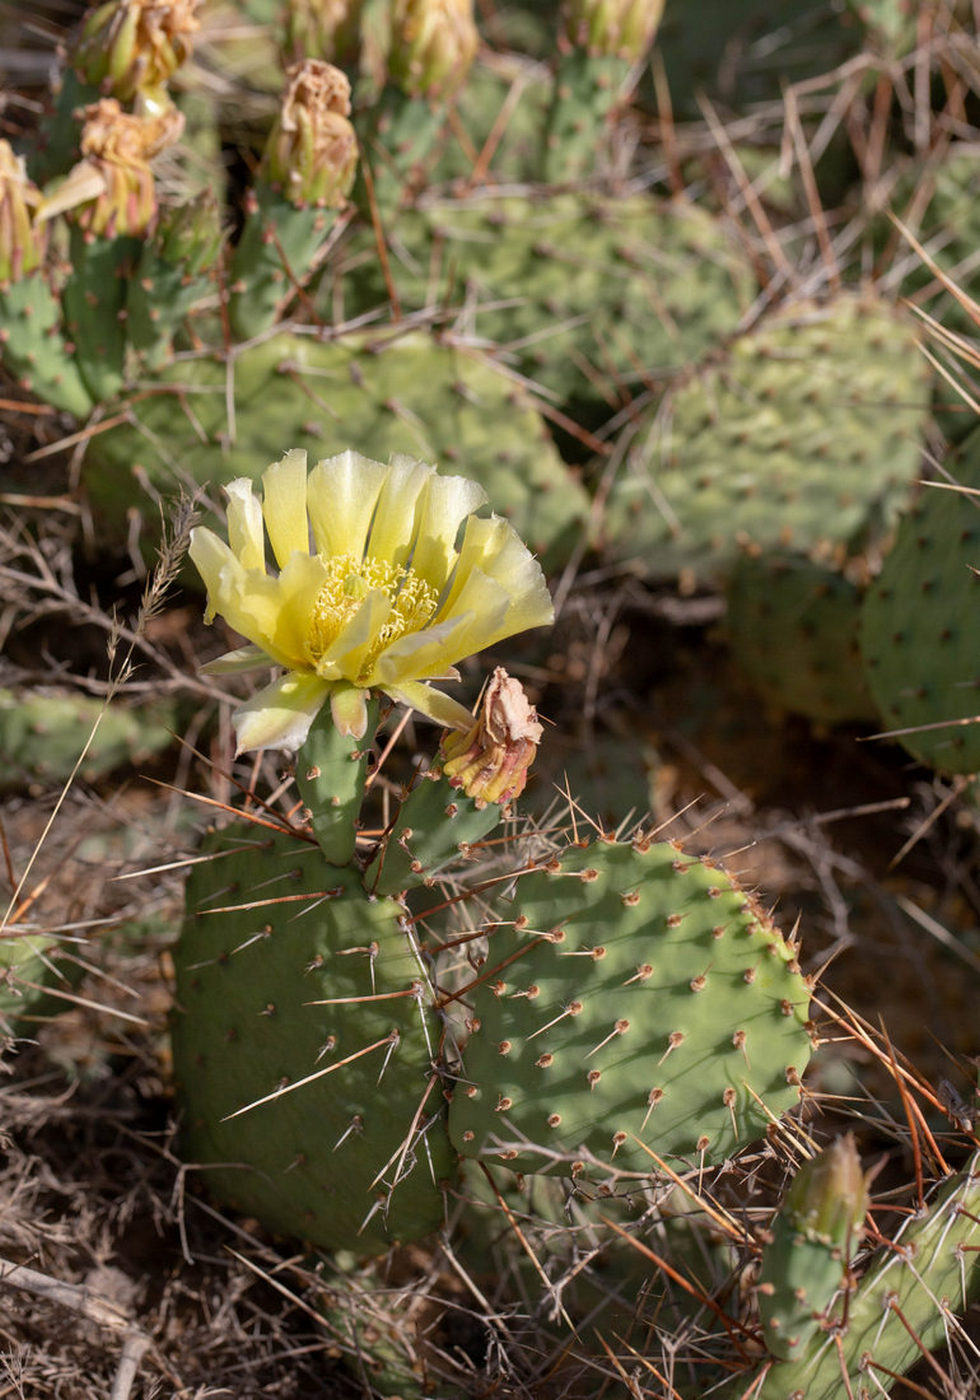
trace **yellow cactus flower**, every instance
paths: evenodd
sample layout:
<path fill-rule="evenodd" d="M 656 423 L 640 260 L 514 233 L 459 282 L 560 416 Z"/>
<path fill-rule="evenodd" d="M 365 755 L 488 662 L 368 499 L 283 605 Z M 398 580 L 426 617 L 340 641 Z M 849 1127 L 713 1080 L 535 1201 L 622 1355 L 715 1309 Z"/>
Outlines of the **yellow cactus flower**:
<path fill-rule="evenodd" d="M 308 474 L 306 452 L 292 449 L 263 473 L 261 501 L 248 478 L 227 485 L 228 544 L 206 527 L 193 530 L 189 552 L 208 590 L 207 622 L 219 614 L 249 642 L 206 667 L 214 675 L 274 664 L 286 672 L 234 713 L 239 752 L 273 746 L 294 750 L 304 741 L 315 716 L 328 699 L 338 730 L 357 739 L 365 734 L 369 693 L 378 691 L 450 728 L 470 729 L 474 719 L 466 708 L 427 682 L 458 678 L 454 663 L 520 631 L 551 622 L 554 611 L 540 566 L 505 519 L 474 513 L 488 501 L 480 485 L 461 477 L 439 475 L 434 467 L 398 456 L 387 466 L 350 451 L 317 463 Z M 266 532 L 279 572 L 266 570 Z"/>

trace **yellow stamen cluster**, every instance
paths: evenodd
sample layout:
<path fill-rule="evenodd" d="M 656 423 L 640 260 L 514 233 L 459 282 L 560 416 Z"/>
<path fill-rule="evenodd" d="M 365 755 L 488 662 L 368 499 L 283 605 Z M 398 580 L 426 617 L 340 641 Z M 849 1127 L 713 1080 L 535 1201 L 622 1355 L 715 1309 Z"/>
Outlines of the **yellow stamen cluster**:
<path fill-rule="evenodd" d="M 397 566 L 389 561 L 368 556 L 358 559 L 348 553 L 323 560 L 327 577 L 316 598 L 311 612 L 307 650 L 313 665 L 327 651 L 369 593 L 379 589 L 387 594 L 391 604 L 388 616 L 379 629 L 363 668 L 366 675 L 382 650 L 404 635 L 422 628 L 435 612 L 439 593 L 412 570 Z"/>

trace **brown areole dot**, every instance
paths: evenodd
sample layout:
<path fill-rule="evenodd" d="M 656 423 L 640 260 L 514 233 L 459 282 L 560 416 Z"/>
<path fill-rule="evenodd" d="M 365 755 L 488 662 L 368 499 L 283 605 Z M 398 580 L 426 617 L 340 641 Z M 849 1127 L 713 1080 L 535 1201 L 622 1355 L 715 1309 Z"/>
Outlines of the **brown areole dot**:
<path fill-rule="evenodd" d="M 586 1076 L 591 1091 L 601 1078 L 601 1071 L 597 1070 L 589 1070 Z"/>
<path fill-rule="evenodd" d="M 560 1114 L 556 1112 L 548 1116 L 547 1121 L 548 1126 L 552 1128 L 557 1128 L 560 1124 L 562 1120 Z"/>
<path fill-rule="evenodd" d="M 653 975 L 654 969 L 652 964 L 645 963 L 638 966 L 636 973 L 631 977 L 625 980 L 624 985 L 629 985 L 635 981 L 644 981 Z"/>
<path fill-rule="evenodd" d="M 550 1067 L 554 1061 L 554 1055 L 550 1052 L 544 1052 L 535 1062 L 535 1067 L 544 1068 Z"/>
<path fill-rule="evenodd" d="M 504 1112 L 510 1109 L 513 1104 L 513 1100 L 509 1096 L 501 1095 L 495 1107 L 495 1112 Z"/>

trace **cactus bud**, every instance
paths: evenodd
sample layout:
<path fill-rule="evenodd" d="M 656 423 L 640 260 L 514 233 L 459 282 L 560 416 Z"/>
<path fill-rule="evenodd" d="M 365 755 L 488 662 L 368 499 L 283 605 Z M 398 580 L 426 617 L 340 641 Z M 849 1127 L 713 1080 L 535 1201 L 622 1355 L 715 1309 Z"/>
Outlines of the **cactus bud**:
<path fill-rule="evenodd" d="M 853 1134 L 846 1133 L 815 1157 L 804 1163 L 786 1192 L 783 1206 L 795 1229 L 812 1238 L 818 1238 L 836 1247 L 856 1244 L 860 1238 L 863 1220 L 868 1207 L 868 1178 L 863 1171 Z"/>
<path fill-rule="evenodd" d="M 73 59 L 74 67 L 84 81 L 123 101 L 128 101 L 138 94 L 158 93 L 190 53 L 193 33 L 200 27 L 194 14 L 201 0 L 108 0 L 88 14 Z"/>
<path fill-rule="evenodd" d="M 348 117 L 350 110 L 350 85 L 345 75 L 331 64 L 310 58 L 288 68 L 289 86 L 263 156 L 261 175 L 274 187 L 278 188 L 297 207 L 313 205 L 336 208 L 343 205 L 354 181 L 358 156 L 356 136 Z"/>
<path fill-rule="evenodd" d="M 543 729 L 519 681 L 498 666 L 485 691 L 475 722 L 468 731 L 448 731 L 440 741 L 443 773 L 454 787 L 459 787 L 481 807 L 494 802 L 502 807 L 521 794 L 526 784 L 528 771 L 535 757 Z"/>
<path fill-rule="evenodd" d="M 565 29 L 568 40 L 595 56 L 618 57 L 637 63 L 644 57 L 654 37 L 664 9 L 664 0 L 569 0 L 565 13 Z"/>
<path fill-rule="evenodd" d="M 157 232 L 157 244 L 160 257 L 173 266 L 181 266 L 185 278 L 193 277 L 215 264 L 221 247 L 222 233 L 219 206 L 213 190 L 207 189 L 184 204 L 168 207 L 161 211 Z"/>
<path fill-rule="evenodd" d="M 0 140 L 0 284 L 19 280 L 22 276 L 35 270 L 44 259 L 45 241 L 42 230 L 35 229 L 33 216 L 41 201 L 40 190 L 27 178 L 23 158 L 15 155 L 7 140 Z"/>
<path fill-rule="evenodd" d="M 391 43 L 388 62 L 390 79 L 409 96 L 447 98 L 455 93 L 465 78 L 478 47 L 478 35 L 472 9 L 472 0 L 395 0 L 392 16 Z"/>
<path fill-rule="evenodd" d="M 364 0 L 291 0 L 286 18 L 287 35 L 286 52 L 297 60 L 304 58 L 316 58 L 351 69 L 358 63 L 361 43 L 361 16 Z"/>

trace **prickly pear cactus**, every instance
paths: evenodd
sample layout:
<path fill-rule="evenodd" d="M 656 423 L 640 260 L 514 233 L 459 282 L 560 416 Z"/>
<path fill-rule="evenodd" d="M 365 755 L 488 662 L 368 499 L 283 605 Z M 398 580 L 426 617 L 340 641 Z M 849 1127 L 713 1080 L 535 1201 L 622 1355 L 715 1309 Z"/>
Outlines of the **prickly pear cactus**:
<path fill-rule="evenodd" d="M 833 1400 L 846 1393 L 863 1400 L 888 1392 L 892 1379 L 905 1373 L 924 1353 L 943 1344 L 956 1331 L 955 1314 L 963 1312 L 978 1293 L 980 1275 L 974 1262 L 980 1234 L 980 1164 L 974 1155 L 962 1170 L 952 1174 L 926 1203 L 909 1217 L 896 1237 L 874 1256 L 852 1290 L 840 1292 L 831 1317 L 797 1360 L 773 1363 L 764 1376 L 749 1386 L 743 1374 L 725 1394 L 730 1397 L 752 1394 L 762 1400 Z"/>
<path fill-rule="evenodd" d="M 0 691 L 0 792 L 60 784 L 68 778 L 91 735 L 79 773 L 82 780 L 92 782 L 123 764 L 138 764 L 172 743 L 175 721 L 174 707 L 167 703 L 133 709 L 118 701 L 105 706 L 101 701 L 82 695 L 55 691 L 15 692 L 5 688 Z"/>
<path fill-rule="evenodd" d="M 450 1111 L 451 1137 L 460 1154 L 504 1162 L 520 1171 L 656 1173 L 657 1157 L 712 1162 L 763 1134 L 771 1121 L 799 1101 L 800 1079 L 812 1049 L 808 1022 L 809 986 L 799 970 L 794 950 L 728 874 L 668 844 L 599 842 L 572 849 L 517 879 L 515 893 L 492 911 L 500 922 L 489 929 L 487 958 L 476 983 L 465 992 L 470 1033 Z"/>
<path fill-rule="evenodd" d="M 160 392 L 132 404 L 132 423 L 93 437 L 83 480 L 102 529 L 123 535 L 135 471 L 162 492 L 171 493 L 180 485 L 217 484 L 254 473 L 260 465 L 281 455 L 284 442 L 308 447 L 318 459 L 351 446 L 382 461 L 396 451 L 442 463 L 448 472 L 459 466 L 483 485 L 497 512 L 508 516 L 527 542 L 550 566 L 563 562 L 582 535 L 589 508 L 585 491 L 563 465 L 528 397 L 515 382 L 475 355 L 425 336 L 412 336 L 386 343 L 361 336 L 324 344 L 310 336 L 281 335 L 233 353 L 186 358 L 164 376 L 173 393 Z"/>
<path fill-rule="evenodd" d="M 727 604 L 724 631 L 736 663 L 764 697 L 776 707 L 806 716 L 821 724 L 836 724 L 875 718 L 876 711 L 863 670 L 858 638 L 862 589 L 844 573 L 803 556 L 777 553 L 742 557 L 736 564 L 726 591 Z"/>
<path fill-rule="evenodd" d="M 902 523 L 880 573 L 869 590 L 861 613 L 861 644 L 869 685 L 887 730 L 908 731 L 896 735 L 913 756 L 947 773 L 974 773 L 980 766 L 980 726 L 972 720 L 980 712 L 978 652 L 974 626 L 980 592 L 980 511 L 974 491 L 980 486 L 980 433 L 975 431 L 946 466 L 952 480 L 967 489 L 961 493 L 944 483 L 925 487 Z"/>
<path fill-rule="evenodd" d="M 787 548 L 825 558 L 855 539 L 880 532 L 902 506 L 917 475 L 930 403 L 928 367 L 918 350 L 916 329 L 903 310 L 869 294 L 844 294 L 827 303 L 788 304 L 730 345 L 728 353 L 676 389 L 637 428 L 630 453 L 630 468 L 614 484 L 605 521 L 610 550 L 648 576 L 667 577 L 686 571 L 695 579 L 713 579 L 729 570 L 740 551 Z"/>
<path fill-rule="evenodd" d="M 326 284 L 320 310 L 335 315 L 338 302 L 347 317 L 386 306 L 393 283 L 402 312 L 435 306 L 457 308 L 460 327 L 499 346 L 500 357 L 564 402 L 607 417 L 650 383 L 665 380 L 731 333 L 758 290 L 752 268 L 720 220 L 689 204 L 643 197 L 620 199 L 565 193 L 535 199 L 490 195 L 402 214 L 389 256 L 389 284 L 370 239 L 354 239 L 336 266 L 337 281 Z"/>
<path fill-rule="evenodd" d="M 82 967 L 72 956 L 70 946 L 48 936 L 22 935 L 10 930 L 0 937 L 0 1038 L 34 1037 L 39 1025 L 66 1008 L 67 1000 L 58 993 L 70 992 L 82 977 Z"/>
<path fill-rule="evenodd" d="M 765 1237 L 757 1293 L 766 1344 L 772 1355 L 788 1361 L 802 1354 L 807 1342 L 818 1332 L 824 1315 L 844 1285 L 849 1262 L 862 1237 L 863 1219 L 868 1206 L 867 1186 L 853 1136 L 848 1134 L 802 1165 L 787 1190 Z"/>
<path fill-rule="evenodd" d="M 431 1067 L 440 1047 L 428 969 L 398 902 L 367 898 L 355 873 L 325 863 L 317 847 L 266 827 L 236 825 L 212 838 L 189 880 L 186 923 L 174 953 L 177 982 L 172 1044 L 185 1160 L 203 1165 L 207 1189 L 226 1203 L 257 1216 L 268 1228 L 305 1239 L 317 1247 L 372 1254 L 437 1228 L 445 1214 L 442 1187 L 455 1173 L 444 1122 L 442 1093 Z"/>

